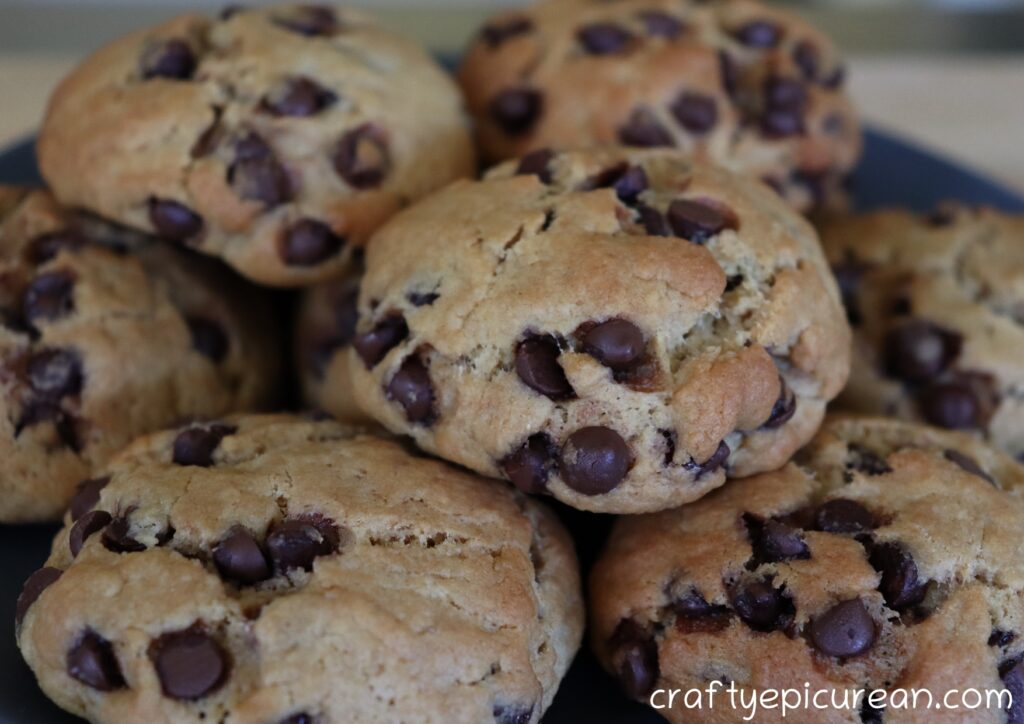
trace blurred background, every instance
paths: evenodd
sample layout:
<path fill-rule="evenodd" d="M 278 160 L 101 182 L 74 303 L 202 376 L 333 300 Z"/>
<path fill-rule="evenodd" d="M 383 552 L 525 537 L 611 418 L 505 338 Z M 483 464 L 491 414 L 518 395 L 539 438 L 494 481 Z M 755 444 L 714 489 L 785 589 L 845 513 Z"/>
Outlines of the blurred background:
<path fill-rule="evenodd" d="M 776 0 L 773 4 L 791 6 L 834 37 L 849 57 L 851 90 L 869 120 L 922 142 L 1024 189 L 1024 0 Z M 36 127 L 50 89 L 77 58 L 113 37 L 188 9 L 215 11 L 230 0 L 0 0 L 0 148 Z M 436 51 L 450 55 L 458 52 L 486 16 L 499 8 L 523 4 L 508 0 L 358 0 L 348 3 L 375 11 L 387 25 L 416 37 Z"/>

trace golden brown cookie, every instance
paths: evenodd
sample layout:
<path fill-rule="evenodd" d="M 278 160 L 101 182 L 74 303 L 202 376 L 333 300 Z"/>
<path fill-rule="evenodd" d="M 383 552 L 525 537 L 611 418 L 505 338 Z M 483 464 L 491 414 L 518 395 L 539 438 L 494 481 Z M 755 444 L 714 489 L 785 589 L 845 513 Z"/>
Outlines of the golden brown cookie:
<path fill-rule="evenodd" d="M 849 336 L 836 288 L 811 227 L 764 185 L 694 161 L 679 150 L 608 150 L 554 154 L 543 151 L 497 168 L 479 182 L 458 182 L 398 215 L 376 235 L 368 250 L 359 300 L 359 321 L 348 364 L 358 405 L 394 432 L 410 435 L 424 449 L 487 475 L 506 477 L 527 491 L 544 492 L 584 510 L 629 513 L 659 510 L 695 500 L 726 480 L 780 467 L 817 430 L 826 404 L 843 386 L 848 372 Z"/>
<path fill-rule="evenodd" d="M 648 147 L 673 146 L 768 182 L 800 211 L 843 203 L 843 181 L 856 164 L 862 147 L 858 119 L 843 88 L 844 68 L 832 41 L 793 13 L 751 0 L 618 0 L 548 0 L 497 15 L 486 24 L 470 47 L 458 74 L 477 127 L 478 142 L 487 160 L 501 160 L 545 147 L 568 148 L 613 143 Z"/>
<path fill-rule="evenodd" d="M 1024 567 L 1019 560 L 1018 537 L 1024 525 L 1024 469 L 1009 457 L 967 435 L 881 418 L 832 418 L 794 461 L 777 471 L 734 482 L 694 504 L 668 512 L 620 519 L 590 581 L 593 646 L 604 666 L 617 675 L 630 697 L 646 701 L 657 689 L 707 689 L 712 680 L 720 685 L 714 711 L 687 710 L 681 694 L 673 708 L 659 711 L 671 721 L 747 722 L 751 711 L 732 707 L 724 690 L 732 686 L 746 694 L 788 688 L 835 693 L 842 702 L 842 691 L 928 689 L 939 703 L 949 689 L 1007 690 L 1024 700 Z M 791 711 L 785 722 L 1007 722 L 1004 710 L 876 710 L 862 699 L 855 706 Z M 757 721 L 782 720 L 777 711 L 761 711 Z M 1019 702 L 1009 721 L 1020 716 Z"/>
<path fill-rule="evenodd" d="M 0 522 L 9 523 L 59 519 L 78 484 L 133 438 L 187 418 L 216 416 L 234 410 L 255 408 L 272 402 L 278 374 L 277 324 L 268 300 L 210 260 L 135 237 L 130 250 L 122 245 L 127 235 L 88 222 L 58 206 L 47 192 L 0 186 L 0 457 L 4 465 L 0 481 Z"/>
<path fill-rule="evenodd" d="M 56 538 L 47 566 L 29 580 L 18 606 L 18 644 L 45 692 L 63 708 L 97 722 L 150 721 L 254 722 L 451 721 L 539 722 L 579 644 L 584 619 L 572 541 L 550 511 L 507 487 L 407 453 L 399 444 L 363 435 L 333 422 L 312 422 L 286 416 L 249 416 L 157 434 L 134 443 L 108 467 L 105 485 L 84 500 Z"/>
<path fill-rule="evenodd" d="M 280 5 L 227 11 L 215 20 L 192 13 L 117 40 L 88 58 L 61 84 L 51 100 L 37 146 L 41 171 L 61 201 L 138 229 L 157 234 L 222 259 L 253 280 L 269 285 L 300 286 L 336 276 L 379 224 L 406 203 L 458 177 L 474 173 L 474 155 L 456 87 L 430 56 L 413 42 L 378 27 L 367 15 L 352 9 L 327 6 Z"/>

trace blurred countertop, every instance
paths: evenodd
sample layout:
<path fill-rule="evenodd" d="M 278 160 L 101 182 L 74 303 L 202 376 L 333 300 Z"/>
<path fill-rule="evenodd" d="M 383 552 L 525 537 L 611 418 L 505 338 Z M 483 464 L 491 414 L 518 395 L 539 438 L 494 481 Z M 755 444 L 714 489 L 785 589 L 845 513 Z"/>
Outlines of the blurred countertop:
<path fill-rule="evenodd" d="M 1006 182 L 1024 193 L 1024 53 L 1011 53 L 1005 41 L 982 26 L 978 32 L 994 39 L 983 43 L 962 27 L 955 33 L 944 25 L 903 35 L 908 39 L 896 52 L 875 33 L 847 28 L 850 74 L 850 89 L 867 120 Z M 52 31 L 58 10 L 37 5 L 12 7 L 0 2 L 0 148 L 29 135 L 38 126 L 48 95 L 61 77 L 92 47 L 131 28 L 148 24 L 171 12 L 149 8 L 113 11 L 90 8 L 59 9 L 61 31 Z M 479 24 L 489 8 L 443 10 L 382 8 L 384 22 L 418 37 L 430 47 L 451 53 L 456 51 Z M 959 52 L 930 36 L 937 34 L 966 45 L 985 48 L 988 53 Z M 812 18 L 828 29 L 833 19 Z M 1022 29 L 1014 19 L 1003 31 Z M 926 47 L 943 47 L 940 54 Z"/>

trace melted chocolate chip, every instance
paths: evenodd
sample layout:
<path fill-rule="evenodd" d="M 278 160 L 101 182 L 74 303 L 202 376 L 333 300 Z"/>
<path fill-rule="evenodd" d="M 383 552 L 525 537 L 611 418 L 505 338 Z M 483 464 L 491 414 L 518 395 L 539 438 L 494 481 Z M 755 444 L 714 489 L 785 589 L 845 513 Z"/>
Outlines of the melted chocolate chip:
<path fill-rule="evenodd" d="M 335 256 L 344 246 L 346 242 L 345 238 L 336 234 L 326 223 L 307 218 L 295 222 L 284 232 L 279 250 L 279 254 L 286 265 L 296 267 L 308 267 L 320 264 Z"/>
<path fill-rule="evenodd" d="M 365 365 L 367 369 L 371 369 L 384 359 L 388 352 L 395 348 L 409 336 L 409 331 L 405 318 L 400 314 L 390 314 L 378 322 L 374 327 L 356 336 L 352 342 L 353 346 Z"/>
<path fill-rule="evenodd" d="M 385 387 L 386 399 L 396 402 L 402 407 L 408 422 L 430 425 L 436 418 L 437 413 L 434 406 L 435 394 L 427 367 L 419 357 L 414 355 L 407 358 Z"/>
<path fill-rule="evenodd" d="M 340 536 L 337 526 L 326 520 L 314 520 L 302 518 L 294 518 L 280 522 L 272 527 L 267 537 L 266 544 L 270 559 L 276 572 L 282 573 L 295 569 L 312 570 L 314 560 L 318 557 L 331 555 L 339 552 Z"/>
<path fill-rule="evenodd" d="M 81 391 L 83 377 L 79 355 L 71 350 L 53 349 L 45 349 L 35 353 L 28 359 L 26 373 L 29 384 L 36 393 L 49 400 L 56 400 L 69 396 L 76 395 Z"/>
<path fill-rule="evenodd" d="M 925 594 L 925 585 L 918 582 L 918 569 L 912 556 L 906 548 L 897 543 L 882 543 L 872 547 L 869 557 L 870 564 L 882 575 L 879 589 L 888 605 L 895 610 L 901 610 L 920 603 Z"/>
<path fill-rule="evenodd" d="M 698 464 L 693 461 L 690 466 L 698 468 L 696 476 L 699 479 L 705 475 L 713 473 L 725 466 L 731 453 L 729 445 L 723 440 L 716 449 L 712 456 L 702 463 Z"/>
<path fill-rule="evenodd" d="M 859 533 L 873 529 L 877 523 L 871 512 L 855 501 L 841 498 L 827 501 L 819 507 L 815 517 L 815 523 L 817 530 L 831 533 L 844 534 Z"/>
<path fill-rule="evenodd" d="M 995 485 L 994 479 L 982 469 L 975 459 L 967 455 L 956 450 L 948 449 L 943 452 L 944 458 L 957 465 L 965 471 L 981 478 L 990 484 Z"/>
<path fill-rule="evenodd" d="M 659 677 L 659 661 L 657 645 L 652 636 L 638 623 L 630 619 L 624 619 L 618 625 L 609 642 L 617 676 L 627 695 L 634 699 L 644 699 L 654 687 Z"/>
<path fill-rule="evenodd" d="M 560 354 L 559 346 L 555 338 L 549 335 L 528 337 L 517 345 L 515 356 L 515 366 L 517 374 L 521 381 L 529 387 L 553 400 L 564 400 L 574 397 L 574 392 L 558 361 Z"/>
<path fill-rule="evenodd" d="M 524 156 L 521 160 L 516 171 L 516 175 L 536 175 L 543 183 L 547 184 L 551 183 L 553 177 L 549 166 L 556 154 L 551 149 L 541 149 L 532 152 Z"/>
<path fill-rule="evenodd" d="M 827 656 L 846 658 L 859 655 L 871 648 L 876 638 L 876 625 L 861 599 L 857 598 L 840 602 L 812 621 L 809 628 L 810 640 L 816 649 Z"/>
<path fill-rule="evenodd" d="M 673 601 L 672 609 L 676 615 L 676 621 L 675 628 L 683 633 L 706 632 L 712 632 L 721 630 L 727 627 L 732 615 L 726 606 L 710 604 L 698 590 L 692 588 L 687 593 Z"/>
<path fill-rule="evenodd" d="M 599 495 L 607 493 L 617 487 L 626 476 L 632 466 L 633 460 L 629 446 L 618 433 L 606 427 L 593 426 L 580 429 L 569 436 L 561 451 L 559 468 L 563 479 L 570 488 L 585 495 Z"/>
<path fill-rule="evenodd" d="M 793 51 L 793 60 L 800 69 L 805 79 L 809 81 L 815 80 L 818 75 L 820 60 L 818 51 L 815 45 L 808 41 L 800 41 L 795 47 Z"/>
<path fill-rule="evenodd" d="M 764 101 L 765 105 L 760 122 L 762 133 L 771 138 L 781 138 L 796 135 L 804 132 L 804 123 L 803 116 L 806 105 L 806 93 L 802 84 L 794 79 L 777 77 L 769 77 L 764 83 Z"/>
<path fill-rule="evenodd" d="M 16 626 L 20 625 L 29 609 L 46 589 L 60 578 L 63 571 L 57 568 L 47 566 L 36 571 L 29 576 L 24 583 L 16 603 L 15 612 L 15 618 Z"/>
<path fill-rule="evenodd" d="M 554 466 L 558 451 L 551 437 L 545 433 L 538 433 L 531 436 L 517 449 L 502 460 L 500 464 L 504 473 L 516 487 L 526 493 L 539 494 L 546 490 L 547 482 Z"/>
<path fill-rule="evenodd" d="M 1011 694 L 1012 700 L 1006 710 L 1007 714 L 1007 724 L 1024 724 L 1024 662 L 1012 660 L 1002 664 L 999 669 L 1000 676 L 1006 690 Z"/>
<path fill-rule="evenodd" d="M 196 700 L 204 697 L 222 686 L 228 676 L 230 664 L 227 652 L 208 634 L 196 626 L 182 631 L 164 634 L 151 644 L 149 653 L 165 696 L 180 700 Z"/>
<path fill-rule="evenodd" d="M 24 319 L 33 326 L 38 326 L 39 321 L 52 321 L 69 315 L 74 309 L 74 292 L 75 277 L 69 271 L 52 271 L 37 275 L 26 288 L 22 300 L 22 307 Z"/>
<path fill-rule="evenodd" d="M 651 10 L 640 13 L 640 17 L 644 25 L 645 31 L 649 36 L 666 38 L 672 40 L 676 39 L 681 35 L 685 28 L 684 23 L 676 17 L 664 12 Z"/>
<path fill-rule="evenodd" d="M 364 124 L 343 135 L 332 160 L 337 173 L 352 187 L 361 190 L 379 187 L 390 171 L 391 161 L 386 136 L 380 128 L 372 124 Z"/>
<path fill-rule="evenodd" d="M 314 717 L 304 712 L 300 712 L 280 721 L 279 724 L 315 724 Z"/>
<path fill-rule="evenodd" d="M 994 628 L 991 633 L 987 643 L 990 646 L 1004 648 L 1014 641 L 1016 638 L 1016 634 L 1012 632 L 996 628 Z"/>
<path fill-rule="evenodd" d="M 961 334 L 943 328 L 936 324 L 925 320 L 915 319 L 901 324 L 890 330 L 885 339 L 885 357 L 887 373 L 907 382 L 923 382 L 935 377 L 948 368 L 960 354 L 963 341 Z"/>
<path fill-rule="evenodd" d="M 209 319 L 192 316 L 185 319 L 190 332 L 192 348 L 215 363 L 220 363 L 226 357 L 230 347 L 230 341 L 222 326 L 218 323 Z"/>
<path fill-rule="evenodd" d="M 216 423 L 206 426 L 195 426 L 187 428 L 178 433 L 174 441 L 172 459 L 175 464 L 187 466 L 209 467 L 213 465 L 213 455 L 223 438 L 236 432 L 237 428 L 230 425 Z"/>
<path fill-rule="evenodd" d="M 529 724 L 532 718 L 533 710 L 533 705 L 522 706 L 502 705 L 495 705 L 492 710 L 495 724 Z"/>
<path fill-rule="evenodd" d="M 485 43 L 493 49 L 498 47 L 512 38 L 530 33 L 534 27 L 534 23 L 527 17 L 517 17 L 500 22 L 492 23 L 483 27 L 480 34 Z"/>
<path fill-rule="evenodd" d="M 277 159 L 273 151 L 263 139 L 254 133 L 248 133 L 235 144 L 235 159 L 228 171 L 228 179 L 235 192 L 243 199 L 260 202 L 268 207 L 274 207 L 292 199 L 291 182 L 284 168 Z"/>
<path fill-rule="evenodd" d="M 91 688 L 101 691 L 110 691 L 122 688 L 126 685 L 111 643 L 93 631 L 86 631 L 66 654 L 66 668 L 69 676 Z"/>
<path fill-rule="evenodd" d="M 855 443 L 851 443 L 848 447 L 849 462 L 847 463 L 847 467 L 858 471 L 870 476 L 874 476 L 886 474 L 893 470 L 881 456 L 859 444 Z"/>
<path fill-rule="evenodd" d="M 270 577 L 270 567 L 266 557 L 255 538 L 249 531 L 240 526 L 236 526 L 218 543 L 213 552 L 213 560 L 222 577 L 243 584 L 253 584 Z"/>
<path fill-rule="evenodd" d="M 616 371 L 628 371 L 644 361 L 646 347 L 642 331 L 631 322 L 621 319 L 611 319 L 590 328 L 582 338 L 583 349 L 588 354 L 594 357 L 604 365 Z"/>
<path fill-rule="evenodd" d="M 169 39 L 155 43 L 149 47 L 143 55 L 141 63 L 141 71 L 144 79 L 161 78 L 177 80 L 189 80 L 193 75 L 197 65 L 197 60 L 191 47 L 186 41 L 179 39 Z"/>
<path fill-rule="evenodd" d="M 675 145 L 673 138 L 661 123 L 657 120 L 652 111 L 646 108 L 639 108 L 634 110 L 624 126 L 620 127 L 618 131 L 618 138 L 621 143 L 628 146 L 645 147 L 670 147 Z"/>
<path fill-rule="evenodd" d="M 768 419 L 763 425 L 764 428 L 771 429 L 777 429 L 793 418 L 797 408 L 797 398 L 783 378 L 780 377 L 780 393 L 779 397 L 775 403 Z"/>
<path fill-rule="evenodd" d="M 704 244 L 711 238 L 727 228 L 735 228 L 735 223 L 722 212 L 708 204 L 686 199 L 677 199 L 670 204 L 667 214 L 668 223 L 674 234 L 679 237 L 697 244 Z"/>
<path fill-rule="evenodd" d="M 309 117 L 316 115 L 337 101 L 337 95 L 309 78 L 300 76 L 287 79 L 267 93 L 260 104 L 262 109 L 276 116 Z"/>
<path fill-rule="evenodd" d="M 496 95 L 489 106 L 490 116 L 507 135 L 514 136 L 524 135 L 532 129 L 541 115 L 543 108 L 543 96 L 539 91 L 529 88 L 511 88 L 503 91 Z"/>
<path fill-rule="evenodd" d="M 918 406 L 923 417 L 931 424 L 950 429 L 983 429 L 987 424 L 997 401 L 993 383 L 987 376 L 975 374 L 959 374 L 947 380 L 930 384 L 920 390 L 918 398 Z"/>
<path fill-rule="evenodd" d="M 71 501 L 69 508 L 72 522 L 76 521 L 86 513 L 94 509 L 99 500 L 101 492 L 110 481 L 110 476 L 85 480 L 77 485 L 75 494 Z"/>
<path fill-rule="evenodd" d="M 94 534 L 102 530 L 111 523 L 112 517 L 108 512 L 100 510 L 94 510 L 86 513 L 79 518 L 72 527 L 69 533 L 69 546 L 72 557 L 77 557 L 86 540 Z"/>
<path fill-rule="evenodd" d="M 184 242 L 194 239 L 203 229 L 203 219 L 186 206 L 178 202 L 170 200 L 152 198 L 148 204 L 148 212 L 150 221 L 159 236 L 173 241 Z"/>
<path fill-rule="evenodd" d="M 632 37 L 628 31 L 621 27 L 612 23 L 598 22 L 584 26 L 577 31 L 577 38 L 587 53 L 595 55 L 606 55 L 618 53 L 626 49 L 629 45 Z"/>
<path fill-rule="evenodd" d="M 754 557 L 755 567 L 759 564 L 811 558 L 811 553 L 799 530 L 782 521 L 773 518 L 762 520 L 748 513 L 743 516 L 750 538 Z"/>
<path fill-rule="evenodd" d="M 781 589 L 776 589 L 769 579 L 756 579 L 737 584 L 730 589 L 730 600 L 735 613 L 749 626 L 755 630 L 765 632 L 786 628 L 790 624 L 795 609 L 792 602 Z"/>
<path fill-rule="evenodd" d="M 273 18 L 274 23 L 286 29 L 308 37 L 327 36 L 335 34 L 340 28 L 337 18 L 330 7 L 318 5 L 305 5 L 288 8 L 286 14 L 278 15 Z"/>
<path fill-rule="evenodd" d="M 672 234 L 665 216 L 654 208 L 641 204 L 637 208 L 641 224 L 648 235 L 653 236 L 664 237 L 671 236 Z"/>
<path fill-rule="evenodd" d="M 42 234 L 31 240 L 28 245 L 28 257 L 32 263 L 38 265 L 49 261 L 56 257 L 61 250 L 75 251 L 86 245 L 88 241 L 82 233 L 73 229 L 64 229 Z"/>
<path fill-rule="evenodd" d="M 670 111 L 682 127 L 693 134 L 704 134 L 711 130 L 717 122 L 718 116 L 718 109 L 714 98 L 706 95 L 690 91 L 686 91 L 677 97 L 670 107 Z"/>
<path fill-rule="evenodd" d="M 431 306 L 440 296 L 440 294 L 436 292 L 418 292 L 414 291 L 409 293 L 405 296 L 410 303 L 411 304 L 416 307 Z"/>
<path fill-rule="evenodd" d="M 775 23 L 764 20 L 755 20 L 738 27 L 733 34 L 744 45 L 754 48 L 772 48 L 778 45 L 782 36 L 782 29 Z"/>
<path fill-rule="evenodd" d="M 105 548 L 116 553 L 127 553 L 140 552 L 146 550 L 146 546 L 130 536 L 130 523 L 127 517 L 119 516 L 112 519 L 103 531 L 102 542 Z"/>

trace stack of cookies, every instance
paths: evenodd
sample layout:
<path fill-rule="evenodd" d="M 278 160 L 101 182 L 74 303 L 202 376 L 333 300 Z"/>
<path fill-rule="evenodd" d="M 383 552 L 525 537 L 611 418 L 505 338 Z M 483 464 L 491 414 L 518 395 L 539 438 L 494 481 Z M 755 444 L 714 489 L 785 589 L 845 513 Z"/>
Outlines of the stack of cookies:
<path fill-rule="evenodd" d="M 540 722 L 577 652 L 589 610 L 591 648 L 628 697 L 655 706 L 658 692 L 730 685 L 747 692 L 805 687 L 832 692 L 976 687 L 1024 692 L 1024 569 L 1011 542 L 1024 525 L 1024 386 L 1014 357 L 1024 299 L 1024 222 L 992 211 L 950 205 L 925 218 L 900 210 L 849 218 L 847 180 L 860 155 L 861 134 L 833 43 L 798 17 L 752 0 L 549 0 L 492 18 L 472 41 L 454 80 L 422 49 L 350 8 L 302 5 L 228 9 L 216 18 L 189 14 L 114 42 L 87 59 L 56 89 L 38 142 L 38 163 L 50 189 L 0 189 L 0 447 L 4 454 L 0 522 L 64 521 L 46 564 L 27 581 L 17 604 L 17 644 L 47 695 L 65 710 L 98 722 Z M 567 509 L 621 515 L 592 571 L 585 604 L 572 536 L 541 496 Z M 855 708 L 805 712 L 805 721 L 926 721 L 930 712 L 889 710 L 862 697 Z M 974 721 L 1018 721 L 1024 710 L 1003 700 Z M 673 721 L 712 720 L 680 703 L 658 711 Z M 713 721 L 744 721 L 746 711 L 719 705 Z M 578 535 L 594 521 L 571 515 Z"/>

